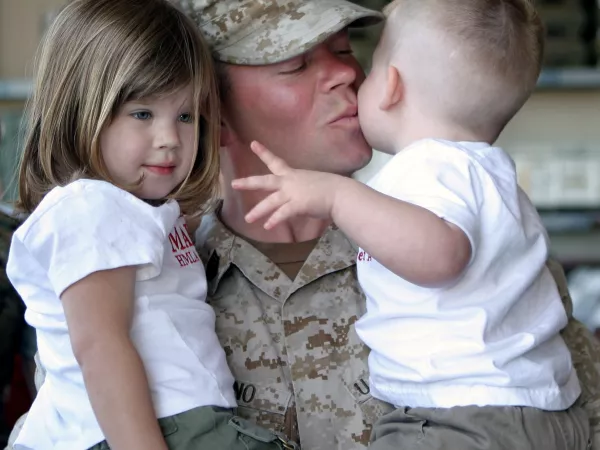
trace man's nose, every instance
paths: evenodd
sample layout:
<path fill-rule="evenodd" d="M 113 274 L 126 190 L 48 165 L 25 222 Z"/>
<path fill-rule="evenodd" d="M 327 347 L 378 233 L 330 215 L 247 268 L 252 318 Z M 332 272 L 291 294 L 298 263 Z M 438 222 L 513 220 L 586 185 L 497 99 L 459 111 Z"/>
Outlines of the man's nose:
<path fill-rule="evenodd" d="M 359 75 L 360 67 L 353 55 L 340 55 L 328 49 L 323 49 L 323 53 L 319 56 L 321 60 L 322 70 L 324 81 L 324 89 L 331 90 L 341 86 L 349 86 L 355 84 L 356 80 Z"/>

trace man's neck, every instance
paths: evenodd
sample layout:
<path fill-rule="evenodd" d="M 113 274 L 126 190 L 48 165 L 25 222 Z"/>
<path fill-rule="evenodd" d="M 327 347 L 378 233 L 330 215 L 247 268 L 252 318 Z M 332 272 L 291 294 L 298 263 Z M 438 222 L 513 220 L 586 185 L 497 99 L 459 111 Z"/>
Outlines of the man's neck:
<path fill-rule="evenodd" d="M 229 189 L 224 192 L 224 197 L 220 213 L 220 218 L 227 227 L 237 234 L 258 242 L 271 243 L 288 243 L 309 241 L 321 237 L 331 222 L 330 221 L 305 217 L 296 217 L 270 230 L 264 229 L 264 222 L 268 217 L 253 223 L 247 223 L 244 218 L 249 211 L 265 197 L 264 193 L 234 191 Z"/>

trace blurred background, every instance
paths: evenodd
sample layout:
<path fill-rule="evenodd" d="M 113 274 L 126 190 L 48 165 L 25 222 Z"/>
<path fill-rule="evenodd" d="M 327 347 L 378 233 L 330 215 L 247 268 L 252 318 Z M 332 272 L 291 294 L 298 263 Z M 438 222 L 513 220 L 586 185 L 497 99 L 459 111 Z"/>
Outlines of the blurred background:
<path fill-rule="evenodd" d="M 546 53 L 544 67 L 536 92 L 499 138 L 498 144 L 511 154 L 517 165 L 520 183 L 538 208 L 550 235 L 552 255 L 561 262 L 567 272 L 576 316 L 593 331 L 600 330 L 600 68 L 597 63 L 600 52 L 600 34 L 598 30 L 599 0 L 535 0 L 546 26 Z M 0 0 L 0 263 L 4 266 L 10 234 L 16 223 L 10 219 L 11 209 L 10 204 L 15 195 L 14 178 L 19 152 L 20 124 L 23 108 L 31 89 L 32 59 L 41 37 L 58 10 L 68 0 Z M 31 396 L 31 359 L 35 346 L 34 338 L 22 322 L 22 309 L 9 290 L 3 288 L 0 275 L 0 396 L 0 443 L 3 449 L 3 433 L 28 406 Z M 351 31 L 354 51 L 368 72 L 371 53 L 380 31 L 379 27 Z M 355 176 L 364 182 L 388 160 L 386 155 L 376 152 L 371 164 Z M 363 0 L 355 2 L 375 9 L 381 9 L 388 0 Z"/>

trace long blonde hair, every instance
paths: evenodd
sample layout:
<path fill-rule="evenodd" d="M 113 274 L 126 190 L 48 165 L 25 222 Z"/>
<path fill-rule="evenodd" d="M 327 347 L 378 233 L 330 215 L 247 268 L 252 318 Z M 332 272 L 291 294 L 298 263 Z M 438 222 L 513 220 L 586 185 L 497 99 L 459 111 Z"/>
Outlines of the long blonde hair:
<path fill-rule="evenodd" d="M 182 211 L 191 215 L 202 212 L 215 194 L 218 186 L 220 117 L 216 81 L 211 53 L 193 22 L 166 0 L 74 0 L 63 9 L 49 29 L 40 46 L 33 94 L 28 103 L 25 142 L 19 170 L 19 197 L 16 207 L 30 213 L 53 187 L 65 185 L 79 178 L 100 179 L 113 182 L 103 161 L 99 143 L 100 134 L 126 101 L 173 92 L 190 83 L 193 88 L 198 153 L 186 180 L 168 196 L 179 201 Z"/>

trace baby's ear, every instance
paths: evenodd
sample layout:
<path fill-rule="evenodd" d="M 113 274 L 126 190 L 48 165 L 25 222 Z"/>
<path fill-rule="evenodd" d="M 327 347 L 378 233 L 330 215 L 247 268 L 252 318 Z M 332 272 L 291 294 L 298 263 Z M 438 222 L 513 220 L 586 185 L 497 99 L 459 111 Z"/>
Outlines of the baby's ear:
<path fill-rule="evenodd" d="M 381 110 L 388 110 L 398 104 L 404 98 L 404 85 L 402 77 L 396 66 L 390 65 L 387 70 L 385 81 L 385 88 L 383 92 L 383 97 L 380 102 L 379 106 Z"/>

